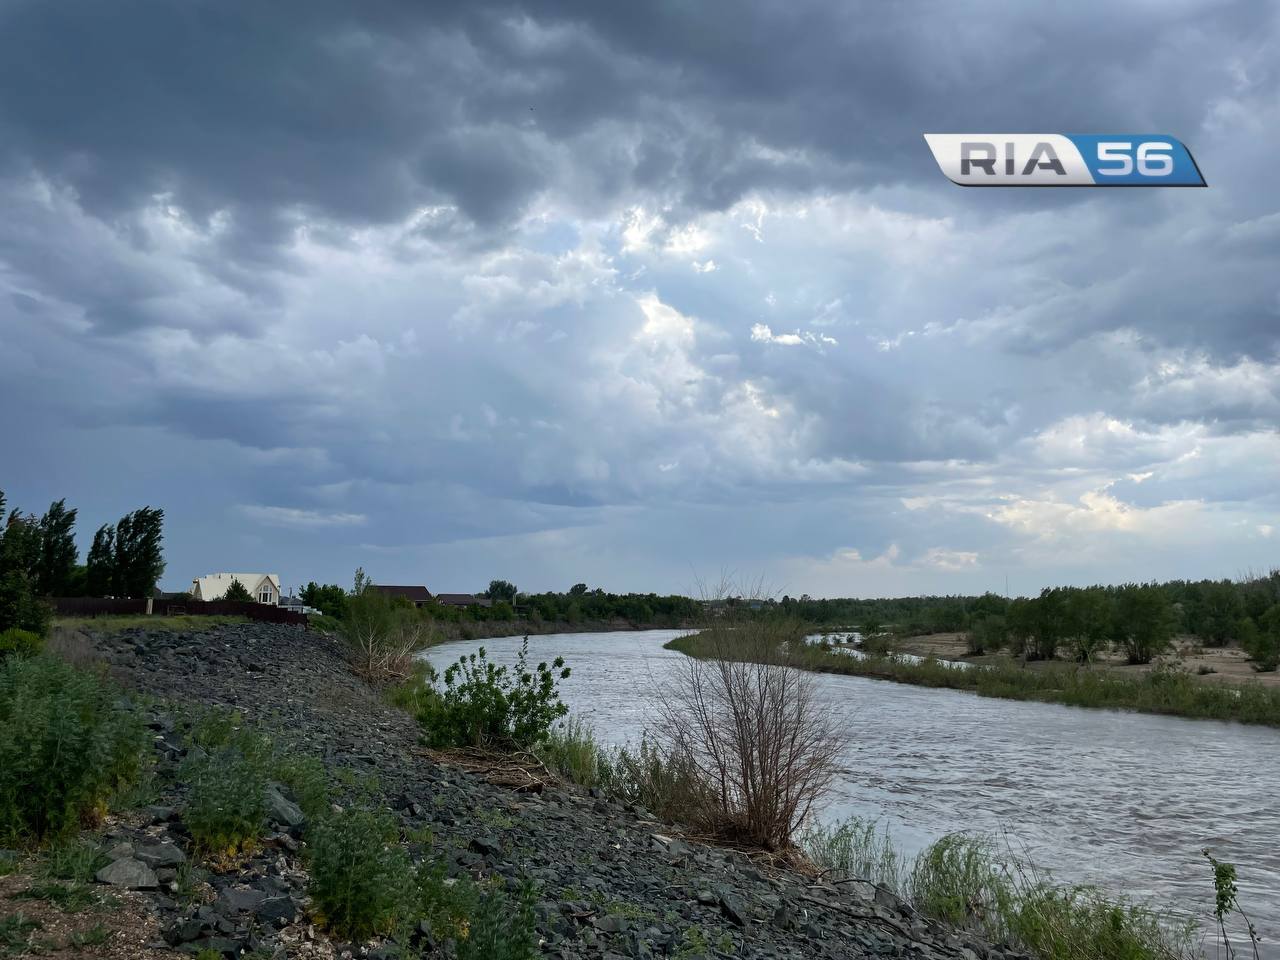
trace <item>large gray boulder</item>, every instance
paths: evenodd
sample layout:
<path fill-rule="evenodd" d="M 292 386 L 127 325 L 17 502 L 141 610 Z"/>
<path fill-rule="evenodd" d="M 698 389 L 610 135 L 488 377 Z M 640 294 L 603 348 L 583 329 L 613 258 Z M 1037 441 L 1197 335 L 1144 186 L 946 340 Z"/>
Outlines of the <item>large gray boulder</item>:
<path fill-rule="evenodd" d="M 130 857 L 116 860 L 106 867 L 98 871 L 95 877 L 98 882 L 133 890 L 156 889 L 159 884 L 157 877 L 153 870 L 143 862 Z"/>

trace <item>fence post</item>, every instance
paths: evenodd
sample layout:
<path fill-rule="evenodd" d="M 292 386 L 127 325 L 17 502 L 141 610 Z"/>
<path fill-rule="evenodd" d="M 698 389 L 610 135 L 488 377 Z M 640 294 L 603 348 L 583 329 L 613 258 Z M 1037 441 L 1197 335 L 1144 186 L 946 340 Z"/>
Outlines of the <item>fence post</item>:
<path fill-rule="evenodd" d="M 148 597 L 146 600 L 146 608 L 145 612 L 148 616 L 152 615 L 153 611 L 153 602 L 154 602 L 152 597 Z"/>

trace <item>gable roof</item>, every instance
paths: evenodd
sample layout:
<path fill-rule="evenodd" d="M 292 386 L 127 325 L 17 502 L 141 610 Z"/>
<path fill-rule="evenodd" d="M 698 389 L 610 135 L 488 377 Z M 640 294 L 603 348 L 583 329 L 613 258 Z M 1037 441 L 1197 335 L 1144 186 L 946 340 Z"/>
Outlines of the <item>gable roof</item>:
<path fill-rule="evenodd" d="M 488 606 L 492 604 L 489 598 L 475 596 L 471 594 L 457 593 L 439 593 L 435 598 L 437 602 L 448 605 L 457 605 L 464 606 L 475 605 Z"/>
<path fill-rule="evenodd" d="M 386 585 L 374 584 L 369 588 L 385 595 L 395 597 L 403 597 L 415 603 L 429 603 L 432 599 L 432 595 L 425 586 L 417 585 Z"/>
<path fill-rule="evenodd" d="M 238 580 L 255 599 L 263 580 L 270 580 L 277 597 L 280 593 L 280 580 L 277 574 L 250 573 L 216 573 L 193 579 L 193 593 L 196 587 L 202 600 L 218 599 L 224 596 L 233 579 Z"/>

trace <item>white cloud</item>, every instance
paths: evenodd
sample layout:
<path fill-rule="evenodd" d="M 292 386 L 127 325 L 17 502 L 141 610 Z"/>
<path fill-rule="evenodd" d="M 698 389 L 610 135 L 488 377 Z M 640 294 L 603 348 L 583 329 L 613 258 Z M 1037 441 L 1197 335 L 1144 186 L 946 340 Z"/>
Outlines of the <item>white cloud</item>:
<path fill-rule="evenodd" d="M 305 529 L 360 526 L 366 524 L 369 519 L 364 514 L 336 512 L 328 513 L 320 511 L 278 506 L 254 505 L 240 505 L 237 509 L 245 517 L 254 522 L 277 527 Z"/>

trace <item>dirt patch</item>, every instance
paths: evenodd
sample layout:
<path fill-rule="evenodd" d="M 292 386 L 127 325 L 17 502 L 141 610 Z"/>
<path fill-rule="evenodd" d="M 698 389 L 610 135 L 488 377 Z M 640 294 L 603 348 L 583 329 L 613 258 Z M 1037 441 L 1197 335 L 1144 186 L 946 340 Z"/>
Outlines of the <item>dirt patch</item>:
<path fill-rule="evenodd" d="M 36 873 L 33 864 L 23 864 L 16 872 L 0 879 L 0 928 L 7 936 L 0 938 L 0 957 L 96 957 L 105 960 L 160 960 L 173 957 L 171 952 L 148 946 L 160 940 L 156 919 L 148 908 L 145 898 L 133 892 L 106 892 L 96 885 L 82 888 L 95 902 L 80 909 L 66 909 L 47 899 L 37 899 L 22 895 L 34 887 L 48 886 L 51 882 Z"/>
<path fill-rule="evenodd" d="M 1190 672 L 1197 681 L 1207 683 L 1237 683 L 1252 680 L 1269 687 L 1280 687 L 1280 672 L 1256 672 L 1247 656 L 1238 646 L 1203 647 L 1195 637 L 1181 636 L 1175 639 L 1175 652 L 1148 665 L 1131 665 L 1124 662 L 1123 657 L 1111 654 L 1098 661 L 1097 667 L 1119 673 L 1145 673 L 1162 663 L 1178 666 Z M 918 656 L 986 664 L 1010 662 L 1013 658 L 1003 653 L 974 656 L 967 655 L 964 633 L 940 633 L 908 637 L 891 644 L 897 651 Z M 1032 661 L 1028 666 L 1034 668 L 1041 665 Z"/>

